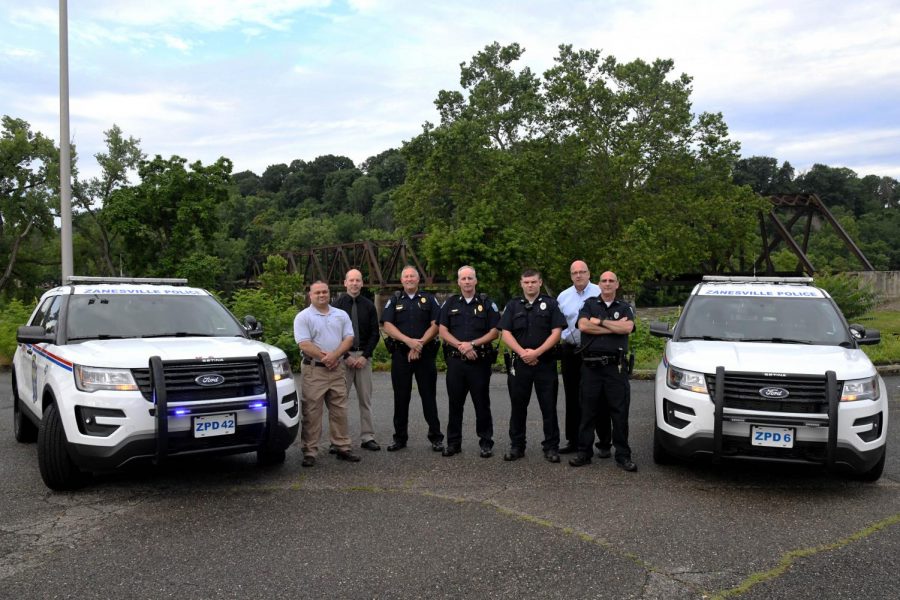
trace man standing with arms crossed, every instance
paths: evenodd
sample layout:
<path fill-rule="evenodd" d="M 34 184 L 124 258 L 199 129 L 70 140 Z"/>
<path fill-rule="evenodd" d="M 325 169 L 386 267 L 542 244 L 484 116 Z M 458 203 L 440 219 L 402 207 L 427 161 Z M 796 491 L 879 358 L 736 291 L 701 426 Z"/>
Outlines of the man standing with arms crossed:
<path fill-rule="evenodd" d="M 408 417 L 412 388 L 412 380 L 415 375 L 425 420 L 428 424 L 428 437 L 434 452 L 444 451 L 443 441 L 436 401 L 437 371 L 435 361 L 439 346 L 437 321 L 440 309 L 433 295 L 419 291 L 420 276 L 416 268 L 408 264 L 401 272 L 402 291 L 396 292 L 383 309 L 381 320 L 385 331 L 395 343 L 391 356 L 391 377 L 394 394 L 394 430 L 393 443 L 386 448 L 390 453 L 405 448 L 408 440 Z"/>
<path fill-rule="evenodd" d="M 594 424 L 603 407 L 607 408 L 612 419 L 612 440 L 615 447 L 615 459 L 617 466 L 628 472 L 637 471 L 637 467 L 631 458 L 631 451 L 628 441 L 628 426 L 630 395 L 628 376 L 628 350 L 629 336 L 635 327 L 635 315 L 633 307 L 628 303 L 615 297 L 620 284 L 614 272 L 606 271 L 601 276 L 600 283 L 601 295 L 597 297 L 588 299 L 579 313 L 578 326 L 582 333 L 583 361 L 582 371 L 581 408 L 582 416 L 577 456 L 569 461 L 572 466 L 579 467 L 590 463 L 594 436 Z"/>
<path fill-rule="evenodd" d="M 458 271 L 458 283 L 461 294 L 449 297 L 441 308 L 439 316 L 439 334 L 444 343 L 447 372 L 446 378 L 449 401 L 449 413 L 447 431 L 447 444 L 442 456 L 449 457 L 461 452 L 462 424 L 466 396 L 471 393 L 476 415 L 476 431 L 479 438 L 480 455 L 483 459 L 493 456 L 493 426 L 490 405 L 489 389 L 493 354 L 491 342 L 497 338 L 500 316 L 496 305 L 483 295 L 476 295 L 477 278 L 475 270 L 470 266 L 463 266 Z"/>
<path fill-rule="evenodd" d="M 565 432 L 567 444 L 560 449 L 560 454 L 575 453 L 578 448 L 579 430 L 581 422 L 580 399 L 582 357 L 578 350 L 581 340 L 581 333 L 578 328 L 578 315 L 586 299 L 600 295 L 600 286 L 590 282 L 590 273 L 586 262 L 577 259 L 570 265 L 570 274 L 573 285 L 559 294 L 558 302 L 567 322 L 567 326 L 562 333 L 562 354 L 560 364 L 565 396 Z M 609 414 L 601 407 L 596 424 L 598 439 L 598 455 L 602 458 L 609 458 L 611 454 L 610 450 L 611 438 Z"/>
<path fill-rule="evenodd" d="M 310 306 L 298 313 L 294 320 L 294 338 L 303 354 L 301 374 L 302 411 L 301 446 L 304 457 L 301 464 L 305 467 L 315 466 L 322 429 L 323 406 L 327 404 L 329 413 L 329 432 L 332 445 L 336 448 L 336 456 L 340 461 L 359 462 L 359 457 L 352 452 L 347 422 L 347 388 L 345 380 L 343 355 L 353 346 L 353 331 L 350 319 L 345 312 L 329 305 L 329 287 L 324 281 L 316 281 L 309 287 Z"/>
<path fill-rule="evenodd" d="M 503 457 L 505 461 L 513 461 L 525 456 L 527 409 L 533 387 L 536 392 L 543 420 L 544 439 L 542 445 L 545 459 L 556 464 L 560 461 L 558 450 L 559 434 L 556 407 L 558 384 L 556 361 L 553 350 L 566 323 L 555 299 L 539 294 L 543 284 L 539 271 L 527 268 L 521 275 L 520 283 L 524 296 L 512 299 L 506 306 L 500 321 L 503 341 L 513 353 L 508 368 L 508 386 L 511 404 L 511 412 L 509 429 L 510 449 Z"/>
<path fill-rule="evenodd" d="M 372 301 L 361 295 L 363 280 L 361 272 L 355 268 L 346 272 L 344 284 L 347 293 L 334 302 L 334 306 L 344 311 L 350 316 L 354 337 L 353 344 L 345 360 L 345 376 L 348 396 L 351 387 L 355 387 L 359 407 L 361 448 L 372 451 L 380 451 L 380 446 L 375 439 L 375 435 L 372 414 L 372 375 L 371 358 L 380 338 L 376 308 Z"/>

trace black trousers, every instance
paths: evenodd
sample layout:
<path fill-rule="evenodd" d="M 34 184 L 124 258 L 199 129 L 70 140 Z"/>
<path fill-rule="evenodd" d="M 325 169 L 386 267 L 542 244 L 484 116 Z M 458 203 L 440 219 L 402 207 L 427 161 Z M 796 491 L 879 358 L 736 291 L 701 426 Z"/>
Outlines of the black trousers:
<path fill-rule="evenodd" d="M 581 421 L 581 372 L 583 363 L 581 354 L 575 353 L 573 346 L 564 344 L 562 356 L 560 362 L 560 369 L 562 377 L 565 396 L 565 435 L 569 444 L 578 445 L 579 441 Z M 599 446 L 603 448 L 609 448 L 611 444 L 611 427 L 609 411 L 603 406 L 597 418 L 595 427 Z"/>
<path fill-rule="evenodd" d="M 437 371 L 434 352 L 430 352 L 414 361 L 408 361 L 408 350 L 404 348 L 392 354 L 391 375 L 392 385 L 394 392 L 394 441 L 405 444 L 408 440 L 408 426 L 409 406 L 411 399 L 413 376 L 415 378 L 421 400 L 424 417 L 428 425 L 428 439 L 432 442 L 441 442 L 444 437 L 441 431 L 436 402 L 436 391 Z"/>
<path fill-rule="evenodd" d="M 589 366 L 585 363 L 582 367 L 581 390 L 581 413 L 582 417 L 579 434 L 578 453 L 591 456 L 596 423 L 605 409 L 608 415 L 605 419 L 612 422 L 612 443 L 615 448 L 615 459 L 620 462 L 631 458 L 631 451 L 628 441 L 628 423 L 630 399 L 630 385 L 627 375 L 620 373 L 618 365 L 598 366 Z"/>
<path fill-rule="evenodd" d="M 447 431 L 447 448 L 460 447 L 462 439 L 462 425 L 464 408 L 467 395 L 471 394 L 476 414 L 476 432 L 479 438 L 479 443 L 482 448 L 493 448 L 493 425 L 490 404 L 489 390 L 491 371 L 491 364 L 484 360 L 468 361 L 457 358 L 447 358 L 447 388 L 449 400 L 449 411 Z"/>
<path fill-rule="evenodd" d="M 514 358 L 513 367 L 515 375 L 510 372 L 507 381 L 511 404 L 509 432 L 511 448 L 524 450 L 526 446 L 526 429 L 527 411 L 533 388 L 535 391 L 542 416 L 544 437 L 542 444 L 543 450 L 558 449 L 560 437 L 556 408 L 557 395 L 559 385 L 555 360 L 539 362 L 536 366 L 530 366 L 520 359 Z"/>

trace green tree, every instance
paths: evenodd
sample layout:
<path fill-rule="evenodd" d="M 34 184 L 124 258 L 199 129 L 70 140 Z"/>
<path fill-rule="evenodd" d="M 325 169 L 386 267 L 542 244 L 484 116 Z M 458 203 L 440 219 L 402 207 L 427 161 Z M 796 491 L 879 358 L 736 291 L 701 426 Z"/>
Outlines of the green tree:
<path fill-rule="evenodd" d="M 208 167 L 197 161 L 186 168 L 186 159 L 174 156 L 167 160 L 158 155 L 152 160 L 142 162 L 138 170 L 141 181 L 140 185 L 116 190 L 111 195 L 103 210 L 112 230 L 121 236 L 127 250 L 125 254 L 127 270 L 134 275 L 148 275 L 169 276 L 181 272 L 197 273 L 198 265 L 207 264 L 205 256 L 210 254 L 211 244 L 219 225 L 216 216 L 216 207 L 227 200 L 230 184 L 231 162 L 223 157 Z"/>
<path fill-rule="evenodd" d="M 110 129 L 105 132 L 106 152 L 98 152 L 94 156 L 101 169 L 101 175 L 84 182 L 76 180 L 73 186 L 73 206 L 85 212 L 87 218 L 74 220 L 73 223 L 95 251 L 99 253 L 97 262 L 102 271 L 96 274 L 113 275 L 117 272 L 113 259 L 113 249 L 117 235 L 112 229 L 109 220 L 109 215 L 101 209 L 109 200 L 113 193 L 129 185 L 128 173 L 136 170 L 145 157 L 139 146 L 140 140 L 133 137 L 124 138 L 121 128 L 114 124 Z"/>
<path fill-rule="evenodd" d="M 53 230 L 53 204 L 58 201 L 59 152 L 52 141 L 38 132 L 32 132 L 29 124 L 23 120 L 3 115 L 0 136 L 0 255 L 8 258 L 0 273 L 0 292 L 12 279 L 23 245 L 36 230 L 48 232 Z"/>

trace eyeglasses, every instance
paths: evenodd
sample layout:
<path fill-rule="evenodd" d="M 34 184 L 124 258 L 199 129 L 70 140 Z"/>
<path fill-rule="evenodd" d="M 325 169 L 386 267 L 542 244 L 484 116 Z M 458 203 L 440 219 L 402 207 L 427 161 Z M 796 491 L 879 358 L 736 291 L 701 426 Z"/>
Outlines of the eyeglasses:
<path fill-rule="evenodd" d="M 590 272 L 582 270 L 584 271 L 573 271 L 572 270 L 571 275 L 582 275 L 587 274 Z"/>
<path fill-rule="evenodd" d="M 617 281 L 614 279 L 601 279 L 600 282 L 603 283 L 613 283 Z"/>

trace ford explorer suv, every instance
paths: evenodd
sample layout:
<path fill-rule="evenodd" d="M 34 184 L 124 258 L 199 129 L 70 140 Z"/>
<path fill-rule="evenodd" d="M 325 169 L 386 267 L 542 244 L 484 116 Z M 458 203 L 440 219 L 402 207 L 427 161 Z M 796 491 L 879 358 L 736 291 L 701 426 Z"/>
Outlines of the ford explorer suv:
<path fill-rule="evenodd" d="M 651 323 L 651 334 L 669 339 L 655 378 L 655 425 L 653 450 L 655 463 L 668 463 L 674 458 L 748 459 L 814 463 L 854 473 L 858 478 L 874 481 L 880 477 L 884 468 L 888 421 L 888 395 L 883 381 L 859 345 L 880 343 L 880 332 L 849 324 L 827 292 L 812 285 L 812 278 L 706 277 L 693 290 L 673 331 L 664 323 Z"/>
<path fill-rule="evenodd" d="M 90 472 L 115 470 L 137 460 L 149 460 L 159 463 L 173 457 L 210 453 L 223 454 L 255 451 L 260 464 L 281 463 L 299 428 L 299 402 L 289 362 L 284 351 L 256 340 L 262 329 L 251 316 L 242 324 L 207 291 L 182 285 L 186 280 L 72 278 L 66 284 L 44 293 L 26 326 L 19 327 L 12 376 L 14 435 L 19 442 L 37 442 L 39 470 L 46 485 L 58 491 L 82 486 Z"/>

